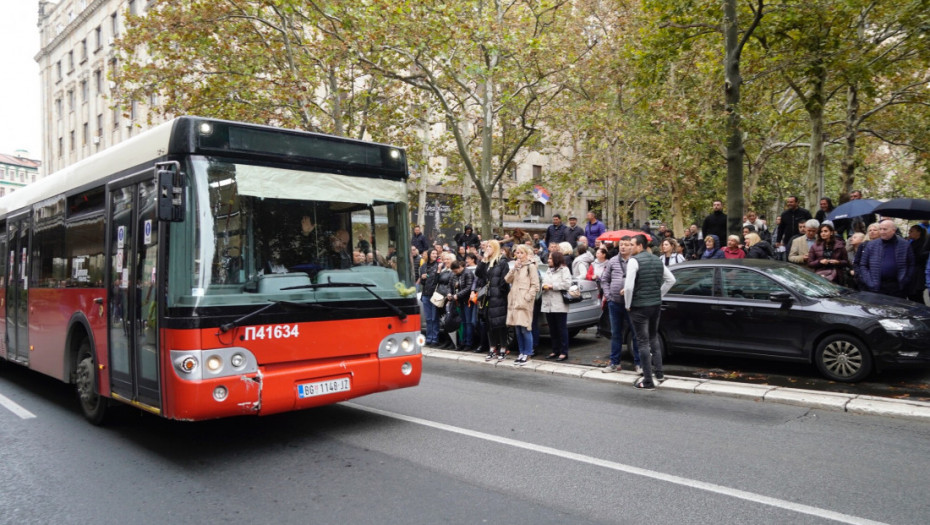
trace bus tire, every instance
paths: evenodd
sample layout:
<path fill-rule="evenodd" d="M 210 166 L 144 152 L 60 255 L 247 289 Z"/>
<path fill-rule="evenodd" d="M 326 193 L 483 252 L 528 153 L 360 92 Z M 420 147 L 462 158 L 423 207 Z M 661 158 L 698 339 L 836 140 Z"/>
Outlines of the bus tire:
<path fill-rule="evenodd" d="M 75 383 L 78 397 L 84 417 L 91 423 L 95 425 L 101 425 L 107 416 L 108 400 L 100 395 L 96 380 L 95 365 L 89 341 L 85 339 L 78 348 L 77 356 L 76 377 Z"/>

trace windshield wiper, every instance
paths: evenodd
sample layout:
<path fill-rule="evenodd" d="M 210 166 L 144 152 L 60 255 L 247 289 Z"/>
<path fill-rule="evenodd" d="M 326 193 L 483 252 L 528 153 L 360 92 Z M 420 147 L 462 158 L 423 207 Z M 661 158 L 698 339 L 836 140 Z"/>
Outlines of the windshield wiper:
<path fill-rule="evenodd" d="M 222 324 L 218 327 L 221 333 L 225 333 L 247 320 L 283 302 L 281 301 L 273 301 L 268 304 L 239 318 L 227 323 Z"/>
<path fill-rule="evenodd" d="M 331 288 L 339 288 L 343 287 L 350 288 L 363 288 L 378 300 L 389 308 L 402 320 L 406 319 L 407 315 L 398 307 L 385 299 L 369 288 L 376 286 L 375 284 L 371 283 L 341 282 L 331 282 L 312 284 L 281 288 L 282 291 L 287 290 L 308 289 Z"/>

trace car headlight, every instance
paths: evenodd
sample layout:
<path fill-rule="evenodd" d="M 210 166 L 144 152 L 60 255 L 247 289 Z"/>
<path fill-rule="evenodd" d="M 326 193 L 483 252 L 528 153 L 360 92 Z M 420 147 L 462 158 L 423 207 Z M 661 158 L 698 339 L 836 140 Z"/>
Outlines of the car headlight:
<path fill-rule="evenodd" d="M 911 319 L 879 319 L 879 322 L 886 331 L 898 331 L 915 330 L 919 328 Z"/>

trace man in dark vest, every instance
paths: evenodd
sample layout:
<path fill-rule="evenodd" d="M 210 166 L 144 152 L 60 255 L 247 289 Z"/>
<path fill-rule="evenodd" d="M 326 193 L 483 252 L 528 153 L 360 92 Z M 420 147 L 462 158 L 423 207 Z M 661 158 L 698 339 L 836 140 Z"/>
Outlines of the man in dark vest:
<path fill-rule="evenodd" d="M 643 376 L 634 383 L 635 388 L 650 390 L 655 389 L 655 382 L 664 380 L 662 369 L 662 357 L 659 351 L 657 330 L 659 321 L 662 297 L 675 284 L 675 278 L 668 268 L 654 255 L 647 248 L 648 244 L 644 236 L 638 235 L 633 238 L 633 256 L 628 260 L 623 293 L 625 304 L 634 328 L 634 333 L 638 341 L 641 365 L 643 369 Z"/>

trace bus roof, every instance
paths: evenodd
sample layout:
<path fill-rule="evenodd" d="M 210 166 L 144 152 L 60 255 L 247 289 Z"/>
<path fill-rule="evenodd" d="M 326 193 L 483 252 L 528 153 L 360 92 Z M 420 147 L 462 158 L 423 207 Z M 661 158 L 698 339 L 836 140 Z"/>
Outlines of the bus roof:
<path fill-rule="evenodd" d="M 103 175 L 113 173 L 113 165 L 127 168 L 136 166 L 167 154 L 172 128 L 179 119 L 173 119 L 84 159 L 4 197 L 0 198 L 0 217 L 46 199 L 92 183 Z"/>
<path fill-rule="evenodd" d="M 316 171 L 356 175 L 394 180 L 405 180 L 408 175 L 404 149 L 383 144 L 321 134 L 275 127 L 191 116 L 182 116 L 159 125 L 82 160 L 0 199 L 0 217 L 13 213 L 45 200 L 120 174 L 169 155 L 193 153 L 229 156 L 303 165 L 312 164 Z M 202 133 L 196 128 L 205 123 L 210 123 Z"/>

